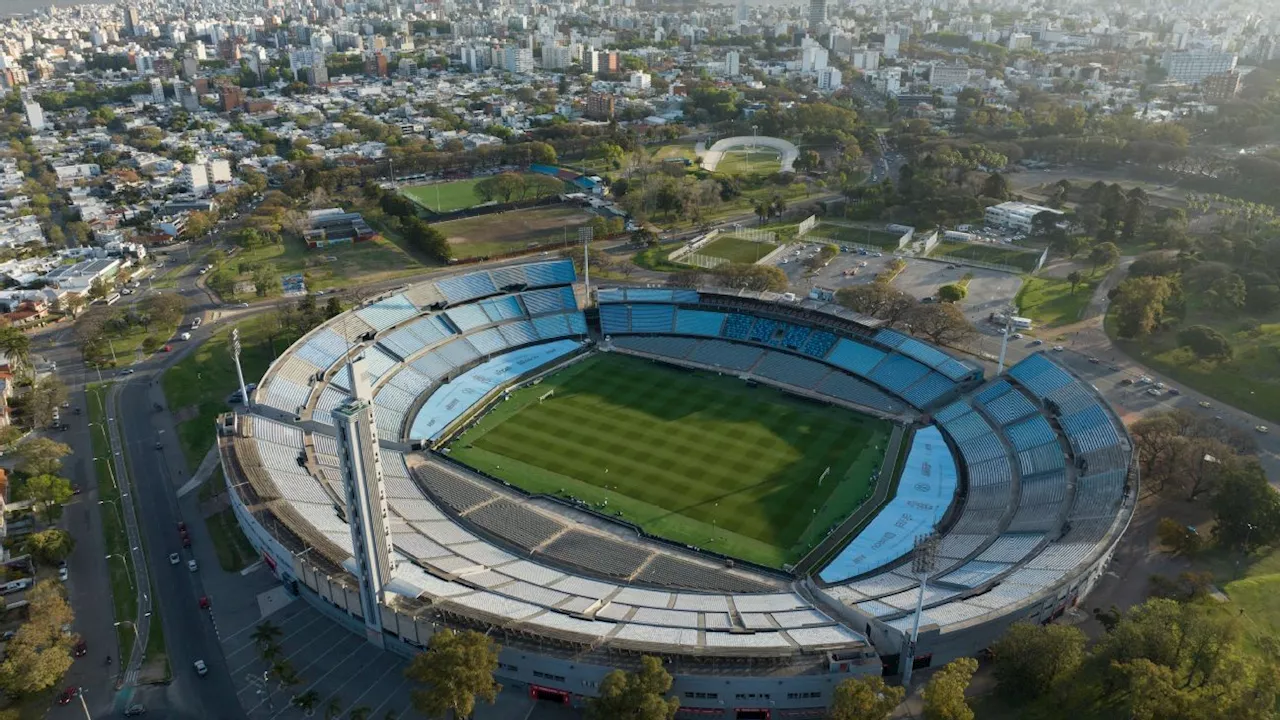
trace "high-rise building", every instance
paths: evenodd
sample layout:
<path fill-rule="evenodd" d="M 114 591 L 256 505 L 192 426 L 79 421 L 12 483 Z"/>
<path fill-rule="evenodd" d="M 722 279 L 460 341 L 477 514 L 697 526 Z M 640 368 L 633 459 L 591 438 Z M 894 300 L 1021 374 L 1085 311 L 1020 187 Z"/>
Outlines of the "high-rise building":
<path fill-rule="evenodd" d="M 208 191 L 209 185 L 208 175 L 205 165 L 200 163 L 189 163 L 184 166 L 180 178 L 181 183 L 188 188 L 196 195 L 203 195 Z"/>
<path fill-rule="evenodd" d="M 311 81 L 313 85 L 327 85 L 329 81 L 329 77 L 326 59 L 323 51 L 315 54 L 311 67 Z"/>
<path fill-rule="evenodd" d="M 726 73 L 729 77 L 737 77 L 740 73 L 740 54 L 736 51 L 729 51 L 726 55 L 725 65 Z"/>
<path fill-rule="evenodd" d="M 42 108 L 37 102 L 31 101 L 26 101 L 24 106 L 28 123 L 34 131 L 39 132 L 45 128 L 45 116 Z"/>
<path fill-rule="evenodd" d="M 829 59 L 829 54 L 826 49 L 818 45 L 814 44 L 803 48 L 801 59 L 802 63 L 801 72 L 817 72 L 827 67 Z"/>
<path fill-rule="evenodd" d="M 639 90 L 648 90 L 651 86 L 651 75 L 643 72 L 631 72 L 629 79 L 629 85 L 632 89 Z"/>
<path fill-rule="evenodd" d="M 503 67 L 505 71 L 516 74 L 524 74 L 532 72 L 533 68 L 533 60 L 532 49 L 514 46 L 508 46 L 504 49 L 503 60 Z"/>
<path fill-rule="evenodd" d="M 586 105 L 586 114 L 588 118 L 599 120 L 608 120 L 613 118 L 615 110 L 614 96 L 608 94 L 598 93 L 589 96 Z"/>
<path fill-rule="evenodd" d="M 573 64 L 572 48 L 567 47 L 547 44 L 541 47 L 542 68 L 552 70 L 566 68 Z"/>
<path fill-rule="evenodd" d="M 215 159 L 209 161 L 207 165 L 207 169 L 209 180 L 214 183 L 227 183 L 231 182 L 232 178 L 231 170 L 229 161 L 225 159 Z"/>
<path fill-rule="evenodd" d="M 395 564 L 392 549 L 392 538 L 371 392 L 364 369 L 364 359 L 362 355 L 349 363 L 353 398 L 331 411 L 336 431 L 338 452 L 346 495 L 347 519 L 351 536 L 356 575 L 360 585 L 360 597 L 368 642 L 383 646 L 382 617 L 381 607 L 385 601 L 385 587 L 391 582 Z"/>
<path fill-rule="evenodd" d="M 896 58 L 900 52 L 901 36 L 895 32 L 893 33 L 886 33 L 884 36 L 884 41 L 883 56 L 886 58 Z"/>
<path fill-rule="evenodd" d="M 220 89 L 222 104 L 222 108 L 224 112 L 229 112 L 240 107 L 244 100 L 243 92 L 239 86 L 228 84 L 224 84 Z"/>
<path fill-rule="evenodd" d="M 749 18 L 749 12 L 746 0 L 738 0 L 736 10 L 736 20 L 739 25 L 745 24 Z"/>
<path fill-rule="evenodd" d="M 1187 83 L 1199 83 L 1208 76 L 1229 73 L 1235 70 L 1238 57 L 1233 53 L 1225 53 L 1198 51 L 1188 52 L 1166 52 L 1162 59 L 1162 66 L 1166 72 L 1168 81 Z"/>
<path fill-rule="evenodd" d="M 1201 80 L 1201 88 L 1206 100 L 1227 100 L 1235 97 L 1241 90 L 1243 77 L 1240 73 L 1233 71 L 1232 72 L 1210 75 Z"/>
<path fill-rule="evenodd" d="M 126 35 L 130 36 L 134 36 L 138 35 L 140 20 L 137 8 L 133 6 L 126 6 L 124 9 L 124 27 Z"/>
<path fill-rule="evenodd" d="M 822 92 L 833 92 L 842 88 L 842 73 L 836 67 L 826 67 L 818 71 L 817 76 L 817 89 Z"/>
<path fill-rule="evenodd" d="M 808 16 L 809 26 L 811 30 L 816 30 L 827 23 L 827 0 L 810 0 Z"/>
<path fill-rule="evenodd" d="M 163 104 L 165 99 L 164 87 L 162 81 L 158 78 L 152 78 L 150 81 L 150 90 L 152 102 L 158 104 Z"/>

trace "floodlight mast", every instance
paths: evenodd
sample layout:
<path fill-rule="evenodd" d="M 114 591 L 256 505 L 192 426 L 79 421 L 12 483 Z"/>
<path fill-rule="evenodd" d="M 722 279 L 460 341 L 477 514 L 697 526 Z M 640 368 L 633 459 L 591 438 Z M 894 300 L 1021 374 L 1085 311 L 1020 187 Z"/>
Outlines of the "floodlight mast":
<path fill-rule="evenodd" d="M 912 570 L 919 580 L 919 589 L 910 638 L 906 650 L 903 654 L 902 685 L 909 691 L 919 630 L 928 578 L 936 569 L 940 538 L 935 532 L 917 537 L 913 549 Z"/>
<path fill-rule="evenodd" d="M 232 333 L 232 352 L 243 402 L 246 409 L 251 408 L 251 399 L 245 383 L 241 362 L 241 348 L 240 336 L 237 328 L 233 328 Z"/>

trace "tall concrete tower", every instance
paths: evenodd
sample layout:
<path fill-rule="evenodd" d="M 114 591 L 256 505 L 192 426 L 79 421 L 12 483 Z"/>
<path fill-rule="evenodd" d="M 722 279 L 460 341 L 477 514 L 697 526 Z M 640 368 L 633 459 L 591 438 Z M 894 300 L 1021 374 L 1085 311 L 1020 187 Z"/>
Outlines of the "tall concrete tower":
<path fill-rule="evenodd" d="M 361 603 L 369 642 L 380 647 L 384 644 L 379 606 L 384 598 L 384 587 L 390 582 L 394 567 L 391 532 L 371 392 L 363 371 L 364 357 L 349 361 L 353 398 L 332 411 L 337 433 L 337 442 L 347 501 L 347 515 L 352 541 L 356 575 L 359 579 Z"/>

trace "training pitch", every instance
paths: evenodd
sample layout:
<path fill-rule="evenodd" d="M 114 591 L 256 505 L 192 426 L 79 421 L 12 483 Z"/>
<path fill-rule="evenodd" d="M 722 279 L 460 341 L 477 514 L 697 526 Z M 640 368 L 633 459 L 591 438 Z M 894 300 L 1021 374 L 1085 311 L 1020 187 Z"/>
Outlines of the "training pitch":
<path fill-rule="evenodd" d="M 847 517 L 874 490 L 870 475 L 882 465 L 892 424 L 844 409 L 803 400 L 766 386 L 751 387 L 735 377 L 679 369 L 620 354 L 600 353 L 516 392 L 451 444 L 451 457 L 529 491 L 574 497 L 658 536 L 775 568 L 796 562 L 838 522 Z"/>

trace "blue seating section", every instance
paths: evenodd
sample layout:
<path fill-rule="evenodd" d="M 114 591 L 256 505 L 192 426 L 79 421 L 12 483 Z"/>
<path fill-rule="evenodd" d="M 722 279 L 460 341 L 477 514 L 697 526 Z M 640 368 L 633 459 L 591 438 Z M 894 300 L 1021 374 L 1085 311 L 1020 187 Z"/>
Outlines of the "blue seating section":
<path fill-rule="evenodd" d="M 955 388 L 955 383 L 941 374 L 935 372 L 931 372 L 922 379 L 914 384 L 903 393 L 903 397 L 918 408 L 925 408 Z"/>
<path fill-rule="evenodd" d="M 810 328 L 796 325 L 789 325 L 782 339 L 782 345 L 787 348 L 793 350 L 800 350 L 804 345 L 810 333 Z"/>
<path fill-rule="evenodd" d="M 435 283 L 436 287 L 450 303 L 459 303 L 486 296 L 496 294 L 497 290 L 489 272 L 481 271 L 443 279 Z"/>
<path fill-rule="evenodd" d="M 1017 457 L 1021 474 L 1025 477 L 1042 473 L 1063 470 L 1065 466 L 1065 458 L 1061 445 L 1056 441 L 1018 452 Z"/>
<path fill-rule="evenodd" d="M 443 345 L 434 353 L 439 355 L 453 366 L 460 368 L 479 357 L 479 353 L 473 345 L 465 338 L 457 338 Z"/>
<path fill-rule="evenodd" d="M 418 309 L 403 294 L 399 294 L 383 299 L 357 310 L 355 314 L 377 330 L 382 330 L 393 326 L 418 314 Z"/>
<path fill-rule="evenodd" d="M 915 339 L 890 329 L 882 329 L 875 334 L 874 339 L 882 344 L 895 348 L 901 353 L 919 361 L 932 368 L 940 365 L 950 358 L 944 353 Z"/>
<path fill-rule="evenodd" d="M 714 337 L 719 336 L 725 322 L 725 315 L 721 313 L 696 310 L 679 309 L 676 313 L 675 326 L 675 332 L 682 334 Z"/>
<path fill-rule="evenodd" d="M 866 377 L 884 358 L 887 353 L 853 340 L 842 338 L 837 341 L 827 360 L 835 365 L 858 375 Z"/>
<path fill-rule="evenodd" d="M 993 401 L 998 397 L 1012 390 L 1012 386 L 1004 379 L 1000 379 L 978 393 L 975 397 L 978 402 L 985 405 Z"/>
<path fill-rule="evenodd" d="M 1060 421 L 1067 435 L 1080 434 L 1097 427 L 1111 424 L 1109 418 L 1104 410 L 1098 405 L 1094 404 L 1081 411 L 1071 415 L 1062 417 Z"/>
<path fill-rule="evenodd" d="M 514 346 L 518 346 L 531 343 L 536 342 L 540 339 L 534 326 L 529 321 L 516 321 L 518 322 L 507 323 L 498 327 L 499 332 L 503 335 L 509 345 Z"/>
<path fill-rule="evenodd" d="M 673 331 L 674 314 L 675 308 L 670 305 L 648 304 L 630 305 L 631 326 L 630 331 L 637 333 L 669 333 Z"/>
<path fill-rule="evenodd" d="M 626 298 L 624 290 L 620 288 L 601 288 L 596 291 L 597 302 L 600 304 L 624 302 Z"/>
<path fill-rule="evenodd" d="M 1096 406 L 1096 399 L 1077 383 L 1071 383 L 1049 394 L 1046 399 L 1054 403 L 1058 408 L 1057 412 L 1063 416 L 1072 415 L 1088 408 Z"/>
<path fill-rule="evenodd" d="M 823 358 L 829 353 L 836 343 L 837 339 L 834 334 L 823 330 L 815 330 L 809 334 L 802 350 L 804 354 L 819 358 Z"/>
<path fill-rule="evenodd" d="M 496 328 L 489 328 L 467 336 L 467 338 L 478 351 L 483 355 L 491 355 L 506 350 L 509 346 L 502 334 Z"/>
<path fill-rule="evenodd" d="M 1017 380 L 1033 394 L 1038 398 L 1042 399 L 1054 391 L 1073 381 L 1071 375 L 1040 353 L 1028 357 L 1011 368 L 1008 373 Z"/>
<path fill-rule="evenodd" d="M 993 459 L 968 467 L 969 480 L 971 485 L 976 486 L 997 485 L 1012 482 L 1012 469 L 1007 456 L 1000 456 Z"/>
<path fill-rule="evenodd" d="M 566 259 L 540 263 L 524 265 L 529 287 L 538 287 L 573 283 L 576 279 L 576 273 L 571 260 Z"/>
<path fill-rule="evenodd" d="M 465 333 L 472 329 L 486 325 L 492 322 L 481 308 L 477 305 L 462 305 L 446 310 L 444 313 L 455 326 Z"/>
<path fill-rule="evenodd" d="M 542 340 L 559 338 L 568 335 L 571 331 L 568 319 L 569 313 L 554 315 L 546 315 L 533 318 L 532 322 Z"/>
<path fill-rule="evenodd" d="M 868 383 L 841 372 L 831 372 L 814 388 L 818 392 L 856 404 L 886 412 L 895 413 L 903 412 L 906 408 L 902 402 L 890 396 Z"/>
<path fill-rule="evenodd" d="M 586 323 L 585 316 L 580 312 L 572 312 L 564 314 L 568 322 L 571 334 L 579 335 L 583 335 L 587 334 L 588 330 Z"/>
<path fill-rule="evenodd" d="M 309 340 L 296 351 L 296 356 L 319 368 L 326 369 L 333 365 L 337 360 L 345 355 L 351 344 L 341 336 L 329 328 L 323 328 L 314 332 Z"/>
<path fill-rule="evenodd" d="M 834 371 L 827 365 L 782 352 L 769 351 L 754 369 L 755 374 L 785 384 L 806 389 L 812 389 L 825 377 Z"/>
<path fill-rule="evenodd" d="M 961 452 L 970 466 L 999 457 L 1008 455 L 1005 447 L 994 433 L 986 433 L 963 443 L 958 444 Z"/>
<path fill-rule="evenodd" d="M 519 295 L 525 306 L 529 315 L 536 315 L 577 309 L 577 302 L 571 287 L 566 287 L 547 289 L 526 292 Z"/>
<path fill-rule="evenodd" d="M 491 271 L 491 277 L 494 284 L 497 288 L 501 289 L 517 285 L 526 285 L 530 283 L 524 265 L 517 265 L 495 269 Z"/>
<path fill-rule="evenodd" d="M 756 342 L 771 344 L 776 344 L 774 336 L 775 332 L 781 327 L 781 324 L 771 319 L 761 317 L 756 319 L 750 333 L 749 339 Z"/>
<path fill-rule="evenodd" d="M 498 298 L 488 299 L 480 301 L 479 306 L 491 322 L 503 322 L 509 320 L 523 318 L 525 314 L 520 304 L 514 296 L 504 296 Z"/>
<path fill-rule="evenodd" d="M 933 416 L 935 421 L 940 423 L 945 424 L 972 411 L 971 406 L 963 400 L 958 400 L 936 411 Z"/>
<path fill-rule="evenodd" d="M 599 307 L 602 330 L 605 334 L 630 332 L 630 307 L 625 305 L 604 305 Z"/>
<path fill-rule="evenodd" d="M 890 355 L 872 371 L 870 378 L 891 391 L 900 394 L 928 372 L 928 368 L 914 360 L 901 355 Z"/>
<path fill-rule="evenodd" d="M 953 358 L 948 358 L 947 360 L 935 368 L 936 370 L 954 381 L 960 381 L 976 374 L 975 369 L 970 367 L 962 362 Z"/>
<path fill-rule="evenodd" d="M 1055 434 L 1043 415 L 1035 415 L 1025 421 L 1005 427 L 1005 433 L 1015 450 L 1021 451 L 1051 442 L 1055 440 Z"/>
<path fill-rule="evenodd" d="M 751 333 L 752 327 L 755 321 L 755 317 L 734 313 L 736 314 L 730 314 L 723 330 L 724 336 L 731 339 L 746 340 Z"/>
<path fill-rule="evenodd" d="M 994 420 L 1002 425 L 1011 423 L 1035 412 L 1038 408 L 1023 393 L 1011 389 L 1011 391 L 999 396 L 989 403 L 985 404 L 986 411 Z"/>
<path fill-rule="evenodd" d="M 977 413 L 970 411 L 950 420 L 941 423 L 943 427 L 956 443 L 960 445 L 972 439 L 992 432 L 992 426 Z"/>
<path fill-rule="evenodd" d="M 717 340 L 707 340 L 699 343 L 690 355 L 689 359 L 702 364 L 734 370 L 747 370 L 758 361 L 765 351 L 756 347 Z"/>

